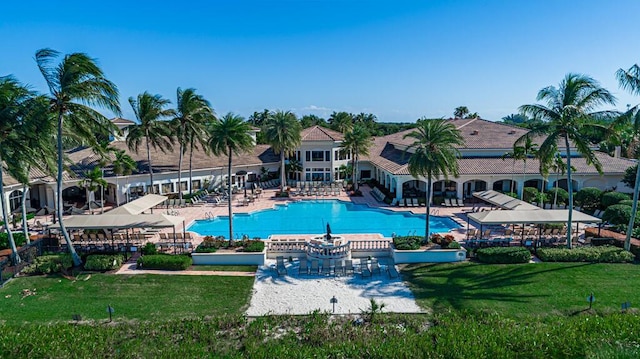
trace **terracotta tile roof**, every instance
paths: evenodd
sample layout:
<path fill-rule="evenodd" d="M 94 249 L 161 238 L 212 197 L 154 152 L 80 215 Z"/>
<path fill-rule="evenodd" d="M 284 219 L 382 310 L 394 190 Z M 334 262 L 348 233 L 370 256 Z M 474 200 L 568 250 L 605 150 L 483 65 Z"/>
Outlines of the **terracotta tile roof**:
<path fill-rule="evenodd" d="M 302 130 L 301 135 L 302 141 L 341 141 L 344 139 L 344 135 L 340 132 L 316 125 Z"/>
<path fill-rule="evenodd" d="M 274 153 L 268 145 L 256 145 L 253 150 L 248 153 L 237 155 L 233 154 L 233 166 L 248 166 L 253 165 L 260 166 L 271 163 L 279 163 L 279 156 Z M 165 153 L 157 149 L 151 148 L 151 156 L 154 173 L 170 172 L 177 171 L 179 158 L 178 153 L 178 148 L 176 145 L 173 150 Z M 86 148 L 69 154 L 69 158 L 75 164 L 69 167 L 79 176 L 82 176 L 85 171 L 98 165 L 99 157 L 94 154 L 90 149 Z M 217 169 L 227 166 L 228 160 L 226 156 L 217 157 L 213 155 L 209 156 L 202 150 L 195 149 L 193 155 L 193 170 L 212 169 Z M 111 146 L 124 151 L 134 159 L 138 164 L 139 173 L 148 173 L 149 169 L 147 161 L 146 144 L 143 140 L 138 153 L 130 151 L 126 145 L 126 141 L 113 141 Z M 183 157 L 183 171 L 187 170 L 190 152 L 188 150 Z M 105 167 L 105 176 L 112 176 L 112 166 Z"/>
<path fill-rule="evenodd" d="M 111 119 L 111 122 L 115 124 L 124 124 L 131 125 L 135 124 L 135 122 L 130 120 L 118 117 Z"/>

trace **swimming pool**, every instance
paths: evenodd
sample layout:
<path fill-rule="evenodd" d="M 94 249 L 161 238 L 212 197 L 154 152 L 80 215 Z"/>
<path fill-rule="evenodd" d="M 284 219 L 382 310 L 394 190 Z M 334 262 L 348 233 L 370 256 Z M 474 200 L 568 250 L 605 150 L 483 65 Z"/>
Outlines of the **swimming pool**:
<path fill-rule="evenodd" d="M 233 224 L 235 237 L 240 238 L 247 234 L 250 238 L 259 237 L 265 239 L 274 234 L 319 234 L 326 233 L 326 224 L 329 222 L 332 234 L 373 233 L 379 233 L 386 237 L 390 237 L 394 233 L 398 235 L 405 235 L 409 234 L 424 235 L 426 215 L 416 215 L 406 212 L 398 212 L 370 207 L 337 200 L 329 200 L 309 201 L 305 200 L 284 205 L 276 205 L 275 209 L 262 210 L 248 214 L 234 214 Z M 228 216 L 211 219 L 197 220 L 186 229 L 195 232 L 201 235 L 222 236 L 228 237 Z M 449 217 L 442 217 L 430 216 L 431 232 L 445 232 L 461 227 Z"/>

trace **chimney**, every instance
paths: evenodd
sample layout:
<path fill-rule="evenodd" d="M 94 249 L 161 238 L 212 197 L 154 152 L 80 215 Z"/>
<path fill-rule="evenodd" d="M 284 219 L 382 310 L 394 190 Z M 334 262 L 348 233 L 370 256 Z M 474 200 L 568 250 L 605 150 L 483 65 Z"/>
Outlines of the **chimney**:
<path fill-rule="evenodd" d="M 471 135 L 478 135 L 479 131 L 477 130 L 473 130 L 471 133 Z"/>
<path fill-rule="evenodd" d="M 616 158 L 620 158 L 621 156 L 621 146 L 615 146 L 613 157 Z"/>

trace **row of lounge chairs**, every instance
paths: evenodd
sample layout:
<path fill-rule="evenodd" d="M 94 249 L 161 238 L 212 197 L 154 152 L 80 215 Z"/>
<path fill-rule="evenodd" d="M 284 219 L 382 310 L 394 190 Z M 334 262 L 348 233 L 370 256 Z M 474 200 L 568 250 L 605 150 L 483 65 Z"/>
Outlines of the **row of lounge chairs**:
<path fill-rule="evenodd" d="M 391 206 L 408 207 L 422 207 L 426 206 L 424 204 L 419 202 L 420 201 L 416 198 L 405 198 L 398 200 L 394 198 L 391 203 Z"/>
<path fill-rule="evenodd" d="M 186 232 L 185 231 L 184 236 L 182 232 L 177 232 L 176 234 L 175 232 L 175 237 L 174 239 L 173 233 L 159 233 L 160 240 L 175 240 L 173 239 L 180 240 L 189 240 L 194 239 L 191 234 L 190 232 Z"/>
<path fill-rule="evenodd" d="M 259 185 L 260 188 L 275 188 L 279 187 L 281 182 L 279 179 L 274 179 L 276 180 L 271 180 L 260 182 Z"/>
<path fill-rule="evenodd" d="M 95 234 L 75 234 L 72 239 L 73 242 L 82 243 L 98 243 L 118 241 L 127 241 L 131 242 L 138 241 L 143 241 L 148 238 L 149 234 L 142 234 L 134 233 L 129 235 L 118 233 L 112 235 L 110 234 L 105 234 L 101 233 Z"/>
<path fill-rule="evenodd" d="M 359 264 L 351 260 L 331 260 L 327 259 L 321 260 L 314 260 L 308 261 L 305 257 L 299 261 L 298 274 L 302 274 L 335 275 L 333 276 L 341 275 L 354 274 L 359 273 L 363 278 L 370 277 L 374 274 L 382 274 L 382 267 L 376 258 L 369 261 L 365 260 L 361 260 Z M 283 275 L 287 274 L 286 268 L 284 264 L 284 258 L 280 256 L 276 258 L 276 271 L 278 275 Z M 386 267 L 387 272 L 391 278 L 397 278 L 399 274 L 392 260 Z"/>
<path fill-rule="evenodd" d="M 461 207 L 465 206 L 464 202 L 462 199 L 454 198 L 445 198 L 443 203 L 440 205 L 447 207 Z"/>
<path fill-rule="evenodd" d="M 74 248 L 76 252 L 83 253 L 106 253 L 123 252 L 121 253 L 130 252 L 137 252 L 140 247 L 138 244 L 132 243 L 119 242 L 119 243 L 86 244 L 74 243 Z"/>
<path fill-rule="evenodd" d="M 373 197 L 377 200 L 381 202 L 387 197 L 381 192 L 379 188 L 375 187 L 370 192 Z"/>

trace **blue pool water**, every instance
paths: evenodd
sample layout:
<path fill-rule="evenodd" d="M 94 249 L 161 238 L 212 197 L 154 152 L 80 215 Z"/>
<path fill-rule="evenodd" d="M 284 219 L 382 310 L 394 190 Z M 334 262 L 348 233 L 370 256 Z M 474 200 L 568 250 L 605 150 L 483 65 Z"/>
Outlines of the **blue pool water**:
<path fill-rule="evenodd" d="M 409 234 L 424 235 L 426 215 L 416 215 L 405 212 L 396 212 L 335 200 L 321 200 L 319 201 L 302 201 L 284 205 L 277 205 L 275 209 L 271 209 L 254 212 L 250 214 L 234 214 L 233 226 L 234 230 L 234 237 L 239 238 L 247 234 L 250 238 L 259 237 L 265 239 L 274 234 L 319 234 L 326 233 L 326 224 L 329 222 L 332 234 L 369 233 L 379 233 L 386 237 L 390 237 L 394 233 L 398 235 L 405 235 Z M 228 216 L 211 219 L 196 220 L 188 229 L 201 235 L 222 236 L 228 237 Z M 445 232 L 461 227 L 449 217 L 441 217 L 431 216 L 431 232 Z"/>

